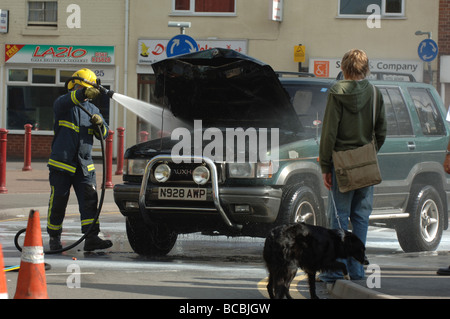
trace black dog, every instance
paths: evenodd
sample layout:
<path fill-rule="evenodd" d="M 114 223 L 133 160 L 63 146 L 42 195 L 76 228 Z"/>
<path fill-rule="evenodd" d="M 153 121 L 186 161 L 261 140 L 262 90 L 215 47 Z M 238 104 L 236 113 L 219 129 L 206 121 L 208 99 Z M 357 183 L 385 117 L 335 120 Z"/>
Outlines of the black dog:
<path fill-rule="evenodd" d="M 309 288 L 311 299 L 318 299 L 315 290 L 315 276 L 317 271 L 336 270 L 342 270 L 346 279 L 350 279 L 348 275 L 347 267 L 342 263 L 335 260 L 341 258 L 353 257 L 362 264 L 365 262 L 365 247 L 359 238 L 350 232 L 341 230 L 331 230 L 323 227 L 310 225 L 302 223 L 285 225 L 274 228 L 266 239 L 264 248 L 263 255 L 269 274 L 267 289 L 271 299 L 281 299 L 285 296 L 290 299 L 289 288 L 292 281 L 296 274 L 299 267 L 308 275 Z"/>

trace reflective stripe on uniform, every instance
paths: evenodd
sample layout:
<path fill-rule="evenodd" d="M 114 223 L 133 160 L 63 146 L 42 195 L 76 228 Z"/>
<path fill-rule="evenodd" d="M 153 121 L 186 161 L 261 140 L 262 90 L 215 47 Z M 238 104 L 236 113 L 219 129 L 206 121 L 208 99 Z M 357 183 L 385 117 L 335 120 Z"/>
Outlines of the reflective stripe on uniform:
<path fill-rule="evenodd" d="M 103 134 L 102 138 L 104 139 L 105 138 L 107 134 L 107 130 L 105 126 L 103 124 L 102 126 L 102 136 Z M 101 138 L 98 133 L 98 129 L 96 127 L 94 130 L 93 128 L 93 134 L 96 136 L 94 137 Z"/>
<path fill-rule="evenodd" d="M 76 92 L 78 91 L 75 90 L 73 91 L 71 91 L 71 99 L 73 103 L 77 105 L 81 103 L 77 100 L 76 96 Z"/>
<path fill-rule="evenodd" d="M 62 169 L 68 171 L 72 173 L 75 173 L 76 171 L 76 167 L 60 162 L 50 159 L 48 163 L 48 165 Z"/>
<path fill-rule="evenodd" d="M 94 221 L 93 217 L 92 219 L 89 219 L 81 220 L 81 226 L 84 226 L 91 225 Z M 97 220 L 96 224 L 99 224 L 99 220 Z"/>
<path fill-rule="evenodd" d="M 62 225 L 54 225 L 50 223 L 50 219 L 53 206 L 54 196 L 55 193 L 54 186 L 51 186 L 51 193 L 49 203 L 48 213 L 47 218 L 47 225 L 48 229 L 55 230 L 60 230 L 62 229 Z"/>
<path fill-rule="evenodd" d="M 91 165 L 87 165 L 87 167 L 88 171 L 92 171 L 95 170 L 94 164 L 89 164 Z"/>
<path fill-rule="evenodd" d="M 63 126 L 73 130 L 78 133 L 79 133 L 79 127 L 77 126 L 73 123 L 67 121 L 61 120 L 57 123 L 59 123 L 59 126 Z"/>

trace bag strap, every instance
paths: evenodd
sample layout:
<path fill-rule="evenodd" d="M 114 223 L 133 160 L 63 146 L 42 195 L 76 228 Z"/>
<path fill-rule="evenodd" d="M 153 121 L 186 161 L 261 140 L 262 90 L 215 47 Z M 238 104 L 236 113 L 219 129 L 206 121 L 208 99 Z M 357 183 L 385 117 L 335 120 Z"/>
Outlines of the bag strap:
<path fill-rule="evenodd" d="M 373 85 L 374 96 L 373 99 L 373 127 L 372 136 L 373 142 L 376 148 L 377 150 L 378 148 L 376 140 L 375 128 L 376 116 L 377 97 L 377 93 L 375 85 Z"/>
<path fill-rule="evenodd" d="M 377 97 L 376 87 L 373 85 L 374 96 L 373 101 L 373 131 L 375 131 L 375 123 L 376 113 Z"/>

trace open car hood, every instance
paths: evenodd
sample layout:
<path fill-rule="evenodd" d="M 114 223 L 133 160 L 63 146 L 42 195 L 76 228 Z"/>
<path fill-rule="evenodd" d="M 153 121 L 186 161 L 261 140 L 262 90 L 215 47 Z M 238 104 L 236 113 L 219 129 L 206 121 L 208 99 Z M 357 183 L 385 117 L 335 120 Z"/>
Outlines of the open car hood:
<path fill-rule="evenodd" d="M 195 120 L 202 120 L 202 127 L 238 127 L 277 128 L 289 130 L 293 132 L 301 131 L 301 124 L 292 105 L 288 94 L 282 86 L 276 74 L 270 66 L 248 56 L 239 53 L 233 50 L 216 48 L 171 58 L 152 64 L 156 77 L 155 97 L 164 98 L 174 116 L 187 122 Z"/>

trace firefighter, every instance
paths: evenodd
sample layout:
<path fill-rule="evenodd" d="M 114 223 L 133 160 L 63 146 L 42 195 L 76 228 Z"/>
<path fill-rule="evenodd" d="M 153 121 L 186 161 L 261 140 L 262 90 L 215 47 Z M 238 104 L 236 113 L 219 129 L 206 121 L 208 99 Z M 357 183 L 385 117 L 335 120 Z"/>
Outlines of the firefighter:
<path fill-rule="evenodd" d="M 81 221 L 81 230 L 85 234 L 92 224 L 97 213 L 98 197 L 96 187 L 96 175 L 92 155 L 93 137 L 106 139 L 108 134 L 108 128 L 98 108 L 90 102 L 100 94 L 99 90 L 91 85 L 80 80 L 73 80 L 68 83 L 68 93 L 59 97 L 54 103 L 54 136 L 50 158 L 48 162 L 51 191 L 47 220 L 47 231 L 50 237 L 50 250 L 58 250 L 62 248 L 61 241 L 62 226 L 69 197 L 71 185 L 73 187 L 77 197 Z M 100 229 L 98 220 L 86 237 L 84 251 L 90 251 L 112 247 L 112 241 L 102 239 L 98 236 Z M 79 77 L 94 83 L 98 80 L 96 76 L 91 70 L 84 68 L 74 73 L 72 77 Z M 79 107 L 78 103 L 82 105 L 87 111 L 91 113 L 92 117 Z M 101 128 L 101 137 L 98 131 L 97 125 Z"/>

